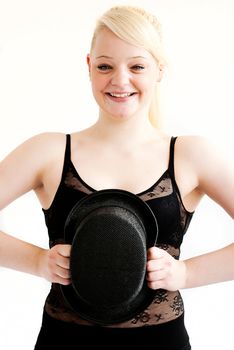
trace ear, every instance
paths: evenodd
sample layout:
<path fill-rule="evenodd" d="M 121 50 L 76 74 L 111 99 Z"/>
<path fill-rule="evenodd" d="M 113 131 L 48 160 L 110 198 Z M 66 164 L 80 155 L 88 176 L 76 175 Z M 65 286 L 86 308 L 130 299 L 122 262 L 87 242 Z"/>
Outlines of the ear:
<path fill-rule="evenodd" d="M 86 59 L 87 65 L 88 63 L 89 70 L 90 72 L 90 54 L 87 54 Z"/>
<path fill-rule="evenodd" d="M 90 73 L 91 69 L 90 54 L 87 54 L 86 59 L 87 64 L 88 66 L 89 76 L 91 79 Z"/>
<path fill-rule="evenodd" d="M 86 57 L 86 61 L 89 67 L 90 65 L 90 54 L 88 53 Z"/>

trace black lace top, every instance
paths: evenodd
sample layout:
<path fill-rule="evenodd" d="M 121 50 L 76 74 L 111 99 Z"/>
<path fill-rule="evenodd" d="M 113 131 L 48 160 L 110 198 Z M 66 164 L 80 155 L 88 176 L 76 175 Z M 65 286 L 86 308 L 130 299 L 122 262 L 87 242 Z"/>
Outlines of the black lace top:
<path fill-rule="evenodd" d="M 152 211 L 156 213 L 159 230 L 157 246 L 165 250 L 175 258 L 179 260 L 180 250 L 180 246 L 193 214 L 187 211 L 182 202 L 179 190 L 176 183 L 174 173 L 174 147 L 176 139 L 172 136 L 170 146 L 170 153 L 168 169 L 163 174 L 150 188 L 138 194 L 139 197 L 149 205 Z M 63 228 L 68 214 L 77 201 L 95 190 L 83 181 L 72 163 L 70 155 L 70 135 L 67 135 L 66 146 L 62 176 L 60 183 L 53 201 L 49 209 L 43 210 L 48 231 L 50 243 L 50 247 L 59 243 L 64 243 L 63 234 Z M 136 327 L 163 323 L 178 318 L 183 312 L 183 302 L 179 291 L 171 292 L 159 288 L 156 293 L 155 298 L 151 305 L 143 312 L 135 317 L 135 318 L 120 324 L 115 324 L 114 327 Z M 46 300 L 45 307 L 46 312 L 51 316 L 60 320 L 81 324 L 91 324 L 84 320 L 76 313 L 69 308 L 65 302 L 62 295 L 58 284 L 52 284 L 50 292 Z"/>

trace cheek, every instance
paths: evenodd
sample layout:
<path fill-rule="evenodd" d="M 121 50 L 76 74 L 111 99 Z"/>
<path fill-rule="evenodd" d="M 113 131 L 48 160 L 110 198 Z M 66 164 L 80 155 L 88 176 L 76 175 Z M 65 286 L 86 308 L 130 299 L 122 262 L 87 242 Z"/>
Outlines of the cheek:
<path fill-rule="evenodd" d="M 137 79 L 135 79 L 135 82 L 138 87 L 145 91 L 148 91 L 153 89 L 156 84 L 156 75 L 154 70 L 150 70 L 145 74 L 144 74 L 137 76 Z"/>
<path fill-rule="evenodd" d="M 97 74 L 93 73 L 95 74 L 92 74 L 91 82 L 93 91 L 102 91 L 105 87 L 107 84 L 107 78 L 104 76 L 97 76 Z"/>
<path fill-rule="evenodd" d="M 153 77 L 149 77 L 146 79 L 142 80 L 140 84 L 139 85 L 140 88 L 142 92 L 146 93 L 147 94 L 151 93 L 154 89 L 156 85 L 156 79 L 153 78 Z"/>

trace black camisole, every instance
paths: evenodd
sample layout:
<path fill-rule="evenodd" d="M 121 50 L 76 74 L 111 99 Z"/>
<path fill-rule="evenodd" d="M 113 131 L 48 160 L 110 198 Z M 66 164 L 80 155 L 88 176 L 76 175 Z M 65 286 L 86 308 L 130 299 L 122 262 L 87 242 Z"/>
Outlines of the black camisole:
<path fill-rule="evenodd" d="M 187 211 L 183 205 L 179 190 L 175 180 L 174 165 L 174 149 L 176 138 L 172 136 L 170 144 L 170 152 L 168 168 L 156 182 L 151 187 L 137 195 L 148 204 L 157 217 L 159 231 L 157 243 L 158 247 L 165 250 L 175 258 L 179 260 L 180 251 L 180 247 L 192 217 L 193 213 Z M 68 214 L 74 205 L 82 198 L 95 191 L 79 175 L 71 160 L 71 154 L 70 135 L 67 135 L 64 162 L 61 180 L 52 203 L 49 209 L 43 209 L 44 214 L 49 236 L 50 247 L 60 243 L 64 243 L 63 232 L 64 225 Z M 171 292 L 160 288 L 156 293 L 154 300 L 146 310 L 129 321 L 114 325 L 115 328 L 128 328 L 160 324 L 173 320 L 182 315 L 184 311 L 183 302 L 179 291 Z M 45 304 L 45 311 L 50 316 L 58 320 L 91 326 L 90 322 L 83 320 L 78 314 L 71 310 L 65 302 L 62 295 L 58 284 L 53 283 Z"/>

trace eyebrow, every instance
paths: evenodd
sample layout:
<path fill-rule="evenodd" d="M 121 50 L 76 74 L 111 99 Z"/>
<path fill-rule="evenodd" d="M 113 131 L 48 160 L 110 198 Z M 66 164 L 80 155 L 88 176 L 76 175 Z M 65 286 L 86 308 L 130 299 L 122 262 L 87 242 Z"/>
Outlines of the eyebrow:
<path fill-rule="evenodd" d="M 105 55 L 100 55 L 102 56 L 97 56 L 96 59 L 104 58 L 109 59 L 113 59 L 113 57 Z M 142 56 L 132 56 L 134 57 L 129 57 L 126 59 L 136 59 L 140 58 L 147 59 L 146 57 Z"/>

